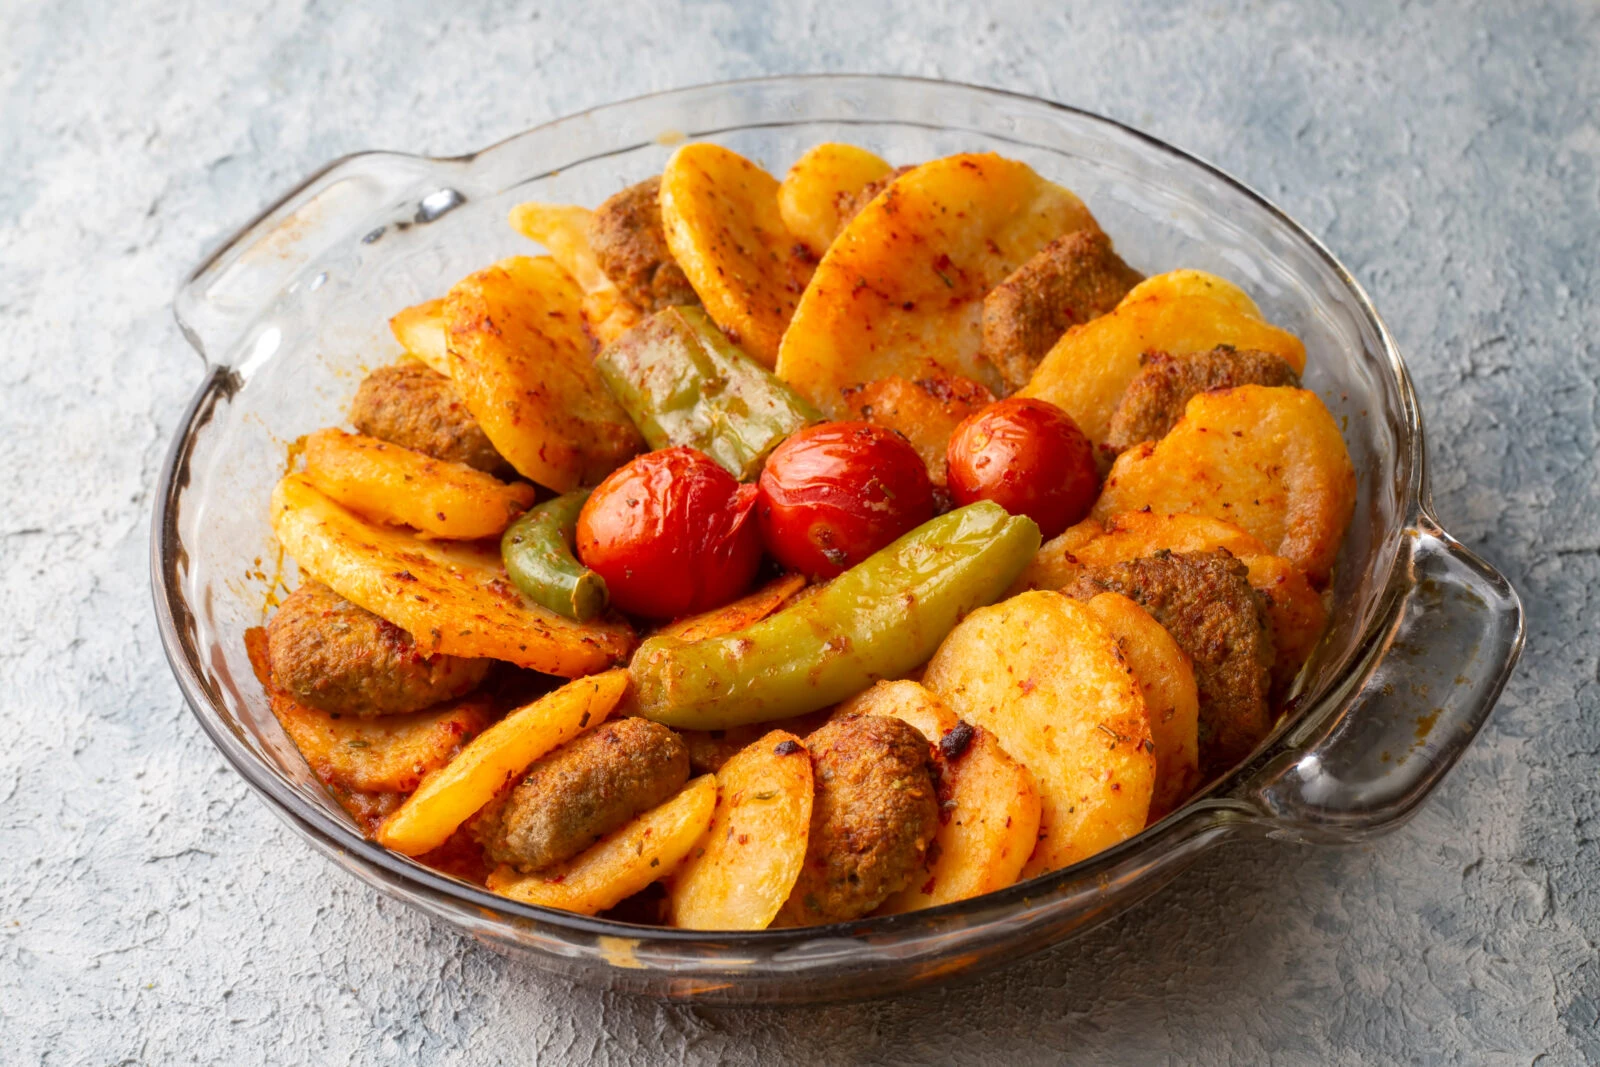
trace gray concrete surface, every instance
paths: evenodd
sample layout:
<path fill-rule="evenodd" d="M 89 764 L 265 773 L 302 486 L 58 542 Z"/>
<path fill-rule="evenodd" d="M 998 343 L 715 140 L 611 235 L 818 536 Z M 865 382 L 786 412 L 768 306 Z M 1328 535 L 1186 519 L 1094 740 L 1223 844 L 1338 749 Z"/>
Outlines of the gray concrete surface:
<path fill-rule="evenodd" d="M 933 0 L 838 4 L 799 0 L 771 10 L 727 2 L 202 3 L 0 1 L 0 619 L 0 1063 L 598 1062 L 1571 1063 L 1600 1060 L 1600 634 L 1592 613 L 1600 580 L 1600 483 L 1595 456 L 1600 350 L 1600 9 L 1589 3 L 1058 2 L 1034 7 Z M 1323 237 L 1369 288 L 1409 356 L 1429 422 L 1437 509 L 1448 527 L 1508 572 L 1531 608 L 1528 652 L 1491 725 L 1454 775 L 1409 827 L 1368 847 L 1340 852 L 1260 843 L 1215 853 L 1164 895 L 1091 936 L 962 989 L 820 1011 L 695 1011 L 573 990 L 501 958 L 367 890 L 319 859 L 274 819 L 213 751 L 182 704 L 157 645 L 145 582 L 149 497 L 169 435 L 200 372 L 167 309 L 174 286 L 210 245 L 323 160 L 367 146 L 455 154 L 598 101 L 714 78 L 812 70 L 884 70 L 992 83 L 1093 108 L 1197 151 L 1263 190 Z"/>

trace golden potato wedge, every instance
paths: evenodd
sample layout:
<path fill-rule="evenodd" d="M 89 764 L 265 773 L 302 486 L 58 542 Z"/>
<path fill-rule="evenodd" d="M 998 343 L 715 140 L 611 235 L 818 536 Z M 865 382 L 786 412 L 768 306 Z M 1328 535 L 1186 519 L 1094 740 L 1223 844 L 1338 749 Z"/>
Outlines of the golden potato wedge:
<path fill-rule="evenodd" d="M 1031 771 L 1043 804 L 1037 846 L 1021 872 L 1024 879 L 1076 863 L 1137 833 L 1146 825 L 1157 772 L 1150 720 L 1142 694 L 1113 636 L 1088 607 L 1058 592 L 1033 591 L 971 613 L 949 634 L 928 665 L 922 682 L 965 720 L 995 733 L 1003 749 Z"/>
<path fill-rule="evenodd" d="M 606 668 L 624 659 L 633 649 L 633 633 L 625 622 L 606 620 L 577 623 L 525 599 L 507 579 L 498 552 L 473 543 L 429 541 L 402 530 L 369 522 L 320 493 L 303 475 L 290 474 L 275 487 L 271 507 L 272 528 L 282 549 L 305 571 L 348 600 L 411 633 L 419 653 L 500 659 L 546 673 L 574 677 Z"/>
<path fill-rule="evenodd" d="M 797 736 L 774 729 L 733 757 L 717 773 L 719 799 L 709 832 L 681 868 L 668 892 L 669 923 L 678 927 L 707 930 L 756 930 L 768 928 L 793 888 L 806 854 L 814 793 L 811 761 Z"/>
<path fill-rule="evenodd" d="M 940 826 L 927 853 L 927 867 L 903 890 L 890 896 L 878 910 L 879 914 L 894 914 L 959 901 L 1013 885 L 1037 843 L 1041 809 L 1040 796 L 1029 771 L 1004 751 L 995 735 L 985 728 L 962 723 L 945 704 L 916 681 L 883 681 L 839 706 L 835 715 L 885 715 L 899 718 L 918 729 L 934 747 L 939 774 Z"/>
<path fill-rule="evenodd" d="M 748 354 L 769 368 L 773 366 L 781 339 L 812 271 L 813 261 L 786 228 L 778 206 L 778 181 L 750 160 L 712 143 L 691 143 L 679 148 L 667 163 L 661 178 L 660 201 L 663 226 L 669 249 L 715 323 Z"/>
<path fill-rule="evenodd" d="M 896 375 L 844 390 L 844 402 L 850 416 L 895 430 L 911 443 L 925 463 L 931 481 L 937 486 L 946 486 L 948 442 L 955 428 L 966 418 L 994 401 L 995 395 L 979 381 L 953 376 L 931 376 L 912 381 Z"/>
<path fill-rule="evenodd" d="M 1132 512 L 1112 516 L 1103 528 L 1095 518 L 1087 519 L 1045 544 L 1012 588 L 1012 594 L 1034 588 L 1061 589 L 1073 583 L 1084 568 L 1107 566 L 1166 551 L 1190 553 L 1227 549 L 1247 566 L 1251 586 L 1264 596 L 1274 632 L 1275 660 L 1273 670 L 1273 689 L 1281 694 L 1293 680 L 1323 634 L 1327 617 L 1324 602 L 1302 571 L 1287 560 L 1270 554 L 1260 540 L 1228 521 L 1194 514 L 1169 515 L 1153 512 Z"/>
<path fill-rule="evenodd" d="M 606 719 L 627 687 L 627 672 L 615 670 L 575 680 L 529 704 L 514 710 L 467 744 L 451 763 L 427 777 L 399 809 L 384 822 L 377 835 L 378 843 L 407 855 L 418 856 L 442 845 L 463 823 L 485 805 L 504 786 L 542 756 Z"/>
<path fill-rule="evenodd" d="M 672 872 L 699 842 L 711 824 L 718 794 L 716 778 L 707 774 L 688 783 L 676 796 L 630 821 L 573 858 L 530 876 L 503 865 L 489 875 L 487 888 L 501 895 L 526 903 L 590 915 L 609 909 Z"/>
<path fill-rule="evenodd" d="M 449 292 L 445 310 L 452 375 L 467 407 L 501 455 L 524 476 L 561 493 L 583 485 L 593 485 L 643 447 L 643 440 L 592 365 L 593 351 L 582 322 L 582 294 L 569 275 L 550 257 L 518 257 L 506 259 L 461 281 Z"/>
<path fill-rule="evenodd" d="M 1156 780 L 1148 821 L 1155 822 L 1177 808 L 1200 783 L 1198 736 L 1198 691 L 1192 663 L 1168 632 L 1152 616 L 1131 599 L 1109 591 L 1084 602 L 1116 640 L 1144 698 L 1155 748 Z"/>
<path fill-rule="evenodd" d="M 1168 274 L 1155 276 L 1134 289 L 1111 313 L 1069 330 L 1045 357 L 1019 395 L 1047 400 L 1069 413 L 1096 447 L 1105 441 L 1112 416 L 1139 368 L 1141 354 L 1154 350 L 1172 353 L 1205 352 L 1221 344 L 1258 350 L 1279 356 L 1299 373 L 1305 366 L 1305 348 L 1298 338 L 1261 320 L 1258 313 L 1241 309 L 1248 298 L 1225 280 L 1185 270 L 1175 282 Z M 1200 295 L 1204 280 L 1210 278 L 1221 296 Z"/>
<path fill-rule="evenodd" d="M 1317 585 L 1326 583 L 1355 503 L 1356 477 L 1337 424 L 1316 394 L 1297 388 L 1250 386 L 1201 394 L 1189 400 L 1184 416 L 1164 440 L 1138 445 L 1118 457 L 1092 513 L 1097 519 L 1146 508 L 1157 513 L 1191 513 L 1226 519 L 1259 539 L 1271 553 L 1293 562 Z"/>
<path fill-rule="evenodd" d="M 583 292 L 580 306 L 584 321 L 598 343 L 604 347 L 640 321 L 642 315 L 605 273 L 590 244 L 588 233 L 592 212 L 581 206 L 527 202 L 512 208 L 509 217 L 510 225 L 525 236 L 544 246 L 551 256 L 572 278 Z"/>
<path fill-rule="evenodd" d="M 444 298 L 438 298 L 404 309 L 389 320 L 391 332 L 407 353 L 439 373 L 447 376 L 451 374 L 444 320 Z"/>
<path fill-rule="evenodd" d="M 779 576 L 743 598 L 706 612 L 678 619 L 656 630 L 652 636 L 673 636 L 685 641 L 697 641 L 733 632 L 758 622 L 774 612 L 807 585 L 806 577 L 796 572 Z"/>
<path fill-rule="evenodd" d="M 979 357 L 983 296 L 1047 244 L 1066 232 L 1097 226 L 1090 212 L 1073 193 L 1044 179 L 1024 164 L 992 154 L 961 154 L 925 163 L 896 179 L 846 226 L 828 250 L 800 301 L 778 355 L 777 372 L 832 417 L 842 417 L 846 409 L 841 389 L 896 375 L 911 380 L 947 373 L 971 378 L 998 392 L 1001 384 L 993 367 Z"/>
<path fill-rule="evenodd" d="M 311 434 L 304 443 L 305 476 L 318 490 L 342 505 L 378 522 L 408 526 L 437 539 L 471 540 L 496 536 L 534 503 L 536 490 L 525 483 L 508 484 L 464 464 L 444 461 L 370 437 L 329 428 Z"/>
<path fill-rule="evenodd" d="M 820 259 L 842 228 L 841 209 L 871 183 L 887 176 L 892 170 L 890 164 L 869 151 L 847 144 L 825 142 L 810 149 L 797 160 L 780 183 L 777 194 L 779 210 L 786 229 L 803 243 L 814 256 Z"/>
<path fill-rule="evenodd" d="M 1262 320 L 1263 316 L 1258 306 L 1243 289 L 1226 279 L 1208 272 L 1194 269 L 1178 269 L 1153 276 L 1142 281 L 1127 293 L 1122 302 L 1132 302 L 1149 297 L 1174 298 L 1196 296 L 1216 300 L 1253 319 Z"/>

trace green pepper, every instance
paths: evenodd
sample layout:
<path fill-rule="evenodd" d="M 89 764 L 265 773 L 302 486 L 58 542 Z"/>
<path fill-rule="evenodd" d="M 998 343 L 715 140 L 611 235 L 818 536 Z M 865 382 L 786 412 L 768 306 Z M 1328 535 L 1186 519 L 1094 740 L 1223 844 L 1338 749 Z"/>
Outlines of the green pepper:
<path fill-rule="evenodd" d="M 605 610 L 609 593 L 602 577 L 579 562 L 572 549 L 578 515 L 592 490 L 580 489 L 533 506 L 505 530 L 501 542 L 501 553 L 508 576 L 520 591 L 541 605 L 564 616 L 581 622 L 593 619 Z"/>
<path fill-rule="evenodd" d="M 653 450 L 686 444 L 705 453 L 743 482 L 757 477 L 767 454 L 792 432 L 822 417 L 809 402 L 731 343 L 699 307 L 672 307 L 658 312 L 613 342 L 594 361 L 603 380 Z"/>
<path fill-rule="evenodd" d="M 743 630 L 694 642 L 659 635 L 644 641 L 632 659 L 630 672 L 641 715 L 676 728 L 719 729 L 799 715 L 834 704 L 881 679 L 899 677 L 927 661 L 950 630 L 967 613 L 1000 597 L 1039 550 L 1040 530 L 1030 518 L 1012 516 L 993 502 L 978 502 L 926 522 L 793 605 Z"/>

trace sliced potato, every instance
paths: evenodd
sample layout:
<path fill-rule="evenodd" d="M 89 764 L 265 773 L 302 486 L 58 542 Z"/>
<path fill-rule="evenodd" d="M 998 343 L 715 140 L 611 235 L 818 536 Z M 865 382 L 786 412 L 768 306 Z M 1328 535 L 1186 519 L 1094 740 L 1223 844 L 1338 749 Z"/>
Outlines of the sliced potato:
<path fill-rule="evenodd" d="M 630 821 L 572 859 L 530 876 L 503 865 L 488 877 L 488 888 L 506 897 L 531 904 L 591 915 L 608 909 L 672 872 L 704 836 L 712 821 L 718 793 L 715 776 L 705 775 L 688 783 L 676 796 Z"/>
<path fill-rule="evenodd" d="M 451 372 L 444 319 L 445 298 L 438 298 L 404 309 L 390 319 L 390 330 L 406 352 L 439 373 L 449 376 Z"/>
<path fill-rule="evenodd" d="M 1117 458 L 1093 511 L 1096 518 L 1145 509 L 1160 513 L 1193 513 L 1227 520 L 1261 540 L 1269 552 L 1291 561 L 1316 584 L 1326 583 L 1355 503 L 1356 477 L 1338 425 L 1317 396 L 1306 390 L 1252 385 L 1197 395 L 1190 400 L 1183 417 L 1165 439 L 1136 446 Z"/>
<path fill-rule="evenodd" d="M 668 893 L 669 923 L 678 927 L 707 930 L 757 930 L 769 927 L 795 884 L 806 854 L 814 793 L 811 760 L 797 736 L 774 729 L 733 757 L 716 774 L 720 796 L 710 830 L 679 871 Z"/>
<path fill-rule="evenodd" d="M 661 179 L 660 204 L 667 245 L 715 324 L 763 366 L 773 367 L 780 341 L 812 271 L 811 258 L 797 254 L 795 237 L 787 231 L 778 207 L 778 181 L 750 160 L 713 143 L 692 143 L 678 149 L 666 165 Z"/>
<path fill-rule="evenodd" d="M 419 653 L 500 659 L 546 673 L 572 677 L 604 669 L 625 658 L 634 645 L 632 632 L 625 622 L 601 620 L 578 624 L 524 598 L 507 579 L 498 552 L 473 543 L 427 541 L 411 533 L 367 521 L 319 492 L 303 475 L 290 474 L 275 487 L 271 507 L 272 528 L 282 548 L 305 571 L 348 600 L 411 633 Z"/>
<path fill-rule="evenodd" d="M 825 142 L 810 149 L 795 162 L 779 185 L 777 196 L 780 213 L 788 231 L 801 241 L 814 256 L 821 258 L 842 228 L 841 209 L 871 183 L 887 176 L 893 170 L 889 163 L 865 149 L 846 144 Z"/>
<path fill-rule="evenodd" d="M 508 484 L 464 464 L 444 461 L 370 437 L 327 428 L 310 435 L 305 443 L 306 478 L 331 499 L 378 522 L 408 526 L 440 539 L 473 540 L 497 536 L 535 501 L 535 489 L 525 483 Z"/>
<path fill-rule="evenodd" d="M 1142 694 L 1112 634 L 1086 606 L 1062 594 L 1036 590 L 970 613 L 948 636 L 927 667 L 922 681 L 963 719 L 993 731 L 1003 749 L 1029 769 L 1041 794 L 1042 810 L 1037 847 L 1022 870 L 1025 879 L 1078 862 L 1137 833 L 1146 825 L 1157 772 L 1150 720 Z"/>
<path fill-rule="evenodd" d="M 1045 180 L 1024 164 L 992 154 L 961 154 L 925 163 L 896 179 L 845 227 L 826 254 L 801 299 L 779 354 L 777 372 L 832 417 L 844 417 L 843 388 L 896 375 L 912 380 L 950 373 L 973 379 L 996 391 L 1001 385 L 993 368 L 980 357 L 982 300 L 989 291 L 1052 240 L 1067 232 L 1097 225 L 1083 203 L 1072 192 Z"/>
<path fill-rule="evenodd" d="M 582 293 L 569 275 L 550 257 L 518 257 L 506 259 L 461 281 L 449 292 L 445 310 L 452 375 L 467 407 L 501 455 L 525 476 L 560 493 L 596 483 L 643 447 L 643 441 L 592 365 L 593 352 L 582 322 Z"/>
<path fill-rule="evenodd" d="M 476 695 L 419 712 L 375 717 L 341 716 L 302 705 L 286 692 L 275 688 L 270 694 L 271 710 L 318 778 L 327 784 L 356 791 L 409 793 L 416 789 L 424 777 L 449 763 L 460 748 L 493 722 L 492 703 L 486 695 Z"/>
<path fill-rule="evenodd" d="M 652 636 L 673 636 L 685 641 L 696 641 L 718 636 L 742 629 L 764 619 L 807 585 L 805 576 L 797 573 L 783 574 L 742 598 L 703 613 L 678 619 L 657 630 Z"/>
<path fill-rule="evenodd" d="M 1095 445 L 1103 444 L 1113 415 L 1128 386 L 1140 369 L 1140 357 L 1149 350 L 1184 353 L 1208 351 L 1221 344 L 1279 355 L 1299 373 L 1305 369 L 1305 349 L 1299 338 L 1263 321 L 1247 296 L 1225 280 L 1196 271 L 1182 271 L 1153 277 L 1138 285 L 1111 313 L 1069 330 L 1045 357 L 1019 395 L 1047 400 L 1066 411 Z M 1216 290 L 1216 295 L 1207 295 L 1207 285 Z"/>
<path fill-rule="evenodd" d="M 627 686 L 626 671 L 614 670 L 573 681 L 539 699 L 513 711 L 472 740 L 451 763 L 427 777 L 399 809 L 385 821 L 376 836 L 380 844 L 413 857 L 439 847 L 504 786 L 542 756 L 607 718 Z"/>
<path fill-rule="evenodd" d="M 969 379 L 951 376 L 934 376 L 911 381 L 897 375 L 847 389 L 844 394 L 849 416 L 893 429 L 907 439 L 924 461 L 931 481 L 937 486 L 946 486 L 948 442 L 955 428 L 966 418 L 994 401 L 995 395 L 981 383 Z"/>
<path fill-rule="evenodd" d="M 1085 567 L 1104 567 L 1165 551 L 1189 553 L 1227 550 L 1247 566 L 1251 586 L 1265 598 L 1274 633 L 1275 660 L 1273 670 L 1273 688 L 1281 694 L 1293 680 L 1322 636 L 1327 620 L 1325 603 L 1298 566 L 1269 553 L 1260 540 L 1228 521 L 1203 515 L 1132 512 L 1112 516 L 1104 526 L 1090 517 L 1045 544 L 1013 587 L 1013 593 L 1035 588 L 1060 589 L 1072 584 Z"/>
<path fill-rule="evenodd" d="M 1192 662 L 1162 625 L 1130 598 L 1109 591 L 1084 602 L 1113 635 L 1144 697 L 1156 758 L 1156 781 L 1148 818 L 1153 823 L 1177 808 L 1200 783 L 1198 740 L 1198 690 Z"/>
<path fill-rule="evenodd" d="M 837 715 L 885 715 L 899 718 L 918 729 L 936 749 L 939 772 L 940 826 L 927 853 L 927 865 L 904 890 L 890 896 L 878 910 L 883 915 L 941 905 L 998 890 L 1014 884 L 1037 843 L 1041 809 L 1040 795 L 1028 770 L 1004 751 L 995 735 L 985 728 L 962 723 L 944 703 L 917 682 L 884 681 L 839 706 Z"/>
<path fill-rule="evenodd" d="M 583 292 L 581 308 L 584 321 L 600 345 L 607 345 L 640 321 L 642 315 L 605 273 L 590 244 L 588 233 L 593 212 L 581 206 L 527 202 L 512 208 L 509 217 L 511 227 L 545 247 L 553 258 L 572 278 Z"/>

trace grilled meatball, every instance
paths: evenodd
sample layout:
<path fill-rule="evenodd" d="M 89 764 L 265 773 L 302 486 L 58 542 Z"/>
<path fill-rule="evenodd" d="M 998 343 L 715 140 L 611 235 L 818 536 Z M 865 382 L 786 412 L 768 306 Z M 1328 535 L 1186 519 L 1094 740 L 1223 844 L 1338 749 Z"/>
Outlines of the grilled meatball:
<path fill-rule="evenodd" d="M 363 380 L 350 410 L 350 420 L 360 433 L 446 461 L 458 462 L 489 473 L 503 473 L 510 469 L 473 417 L 449 378 L 418 362 L 400 362 L 374 371 Z"/>
<path fill-rule="evenodd" d="M 1104 446 L 1118 453 L 1138 443 L 1162 439 L 1182 417 L 1189 399 L 1200 393 L 1252 384 L 1274 387 L 1300 385 L 1299 375 L 1279 356 L 1256 350 L 1241 350 L 1224 344 L 1206 352 L 1176 355 L 1153 351 L 1141 355 L 1141 370 L 1129 384 L 1111 420 Z"/>
<path fill-rule="evenodd" d="M 406 631 L 346 600 L 321 583 L 307 581 L 286 599 L 266 627 L 273 680 L 302 703 L 332 713 L 370 715 L 408 713 L 469 693 L 479 685 L 491 667 L 491 660 L 421 654 Z"/>
<path fill-rule="evenodd" d="M 567 743 L 531 766 L 520 782 L 484 811 L 473 829 L 491 859 L 531 873 L 574 856 L 642 812 L 669 800 L 687 781 L 690 769 L 687 748 L 671 729 L 643 718 L 631 717 L 605 723 Z"/>
<path fill-rule="evenodd" d="M 982 355 L 998 370 L 1008 389 L 1014 391 L 1024 386 L 1043 357 L 1068 329 L 1111 311 L 1143 277 L 1115 254 L 1109 238 L 1097 229 L 1083 229 L 1058 238 L 1025 263 L 985 297 L 982 312 Z"/>
<path fill-rule="evenodd" d="M 915 165 L 904 165 L 896 168 L 883 177 L 867 184 L 853 197 L 839 204 L 839 225 L 841 232 L 857 214 L 888 187 L 897 178 L 914 169 Z"/>
<path fill-rule="evenodd" d="M 807 737 L 806 744 L 813 765 L 816 788 L 806 859 L 783 913 L 783 922 L 793 925 L 846 921 L 870 913 L 892 894 L 905 887 L 918 870 L 937 829 L 939 809 L 928 741 L 914 728 L 899 719 L 868 715 L 832 721 Z"/>
<path fill-rule="evenodd" d="M 667 307 L 698 304 L 700 300 L 667 246 L 659 204 L 660 180 L 658 176 L 629 187 L 607 199 L 593 212 L 588 229 L 589 242 L 603 271 L 631 302 L 649 312 Z"/>
<path fill-rule="evenodd" d="M 1269 618 L 1260 595 L 1249 585 L 1247 567 L 1225 550 L 1197 553 L 1159 552 L 1153 555 L 1089 570 L 1063 592 L 1085 599 L 1105 591 L 1117 592 L 1139 603 L 1164 627 L 1193 662 L 1199 698 L 1199 745 L 1202 764 L 1208 777 L 1243 759 L 1269 730 L 1273 721 L 1268 702 L 1274 650 Z"/>

